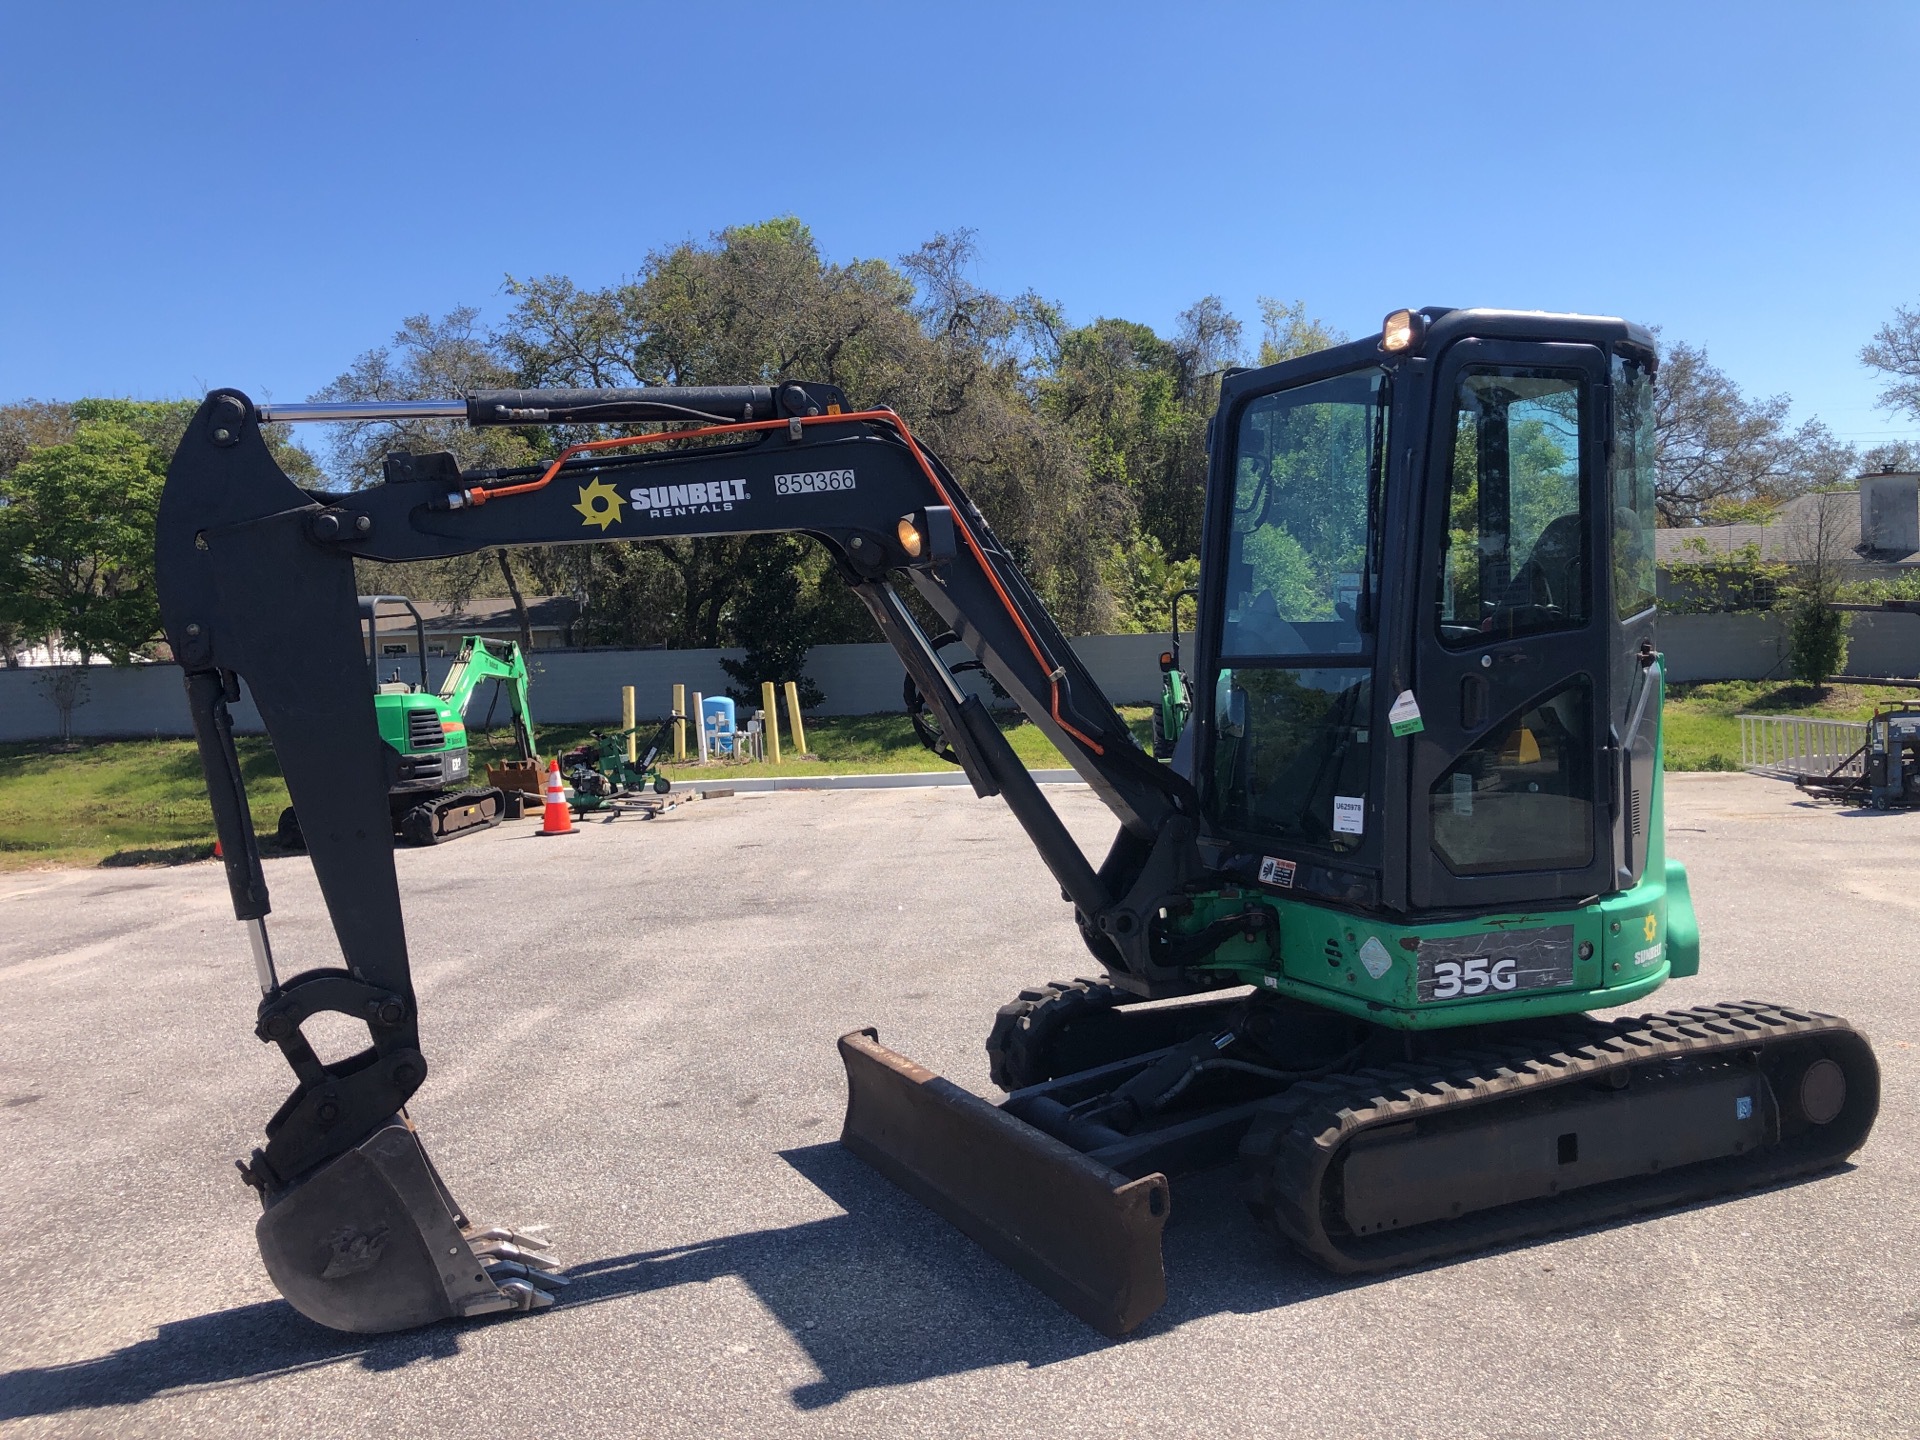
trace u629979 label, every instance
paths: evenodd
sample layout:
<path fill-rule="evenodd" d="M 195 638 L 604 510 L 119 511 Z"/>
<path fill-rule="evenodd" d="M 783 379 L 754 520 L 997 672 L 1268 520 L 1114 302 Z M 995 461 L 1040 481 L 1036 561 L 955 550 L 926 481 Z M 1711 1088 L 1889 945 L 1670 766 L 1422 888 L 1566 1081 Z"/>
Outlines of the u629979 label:
<path fill-rule="evenodd" d="M 1505 995 L 1516 992 L 1558 988 L 1573 984 L 1574 944 L 1572 925 L 1513 932 L 1427 939 L 1421 941 L 1417 963 L 1417 999 L 1422 1002 Z"/>

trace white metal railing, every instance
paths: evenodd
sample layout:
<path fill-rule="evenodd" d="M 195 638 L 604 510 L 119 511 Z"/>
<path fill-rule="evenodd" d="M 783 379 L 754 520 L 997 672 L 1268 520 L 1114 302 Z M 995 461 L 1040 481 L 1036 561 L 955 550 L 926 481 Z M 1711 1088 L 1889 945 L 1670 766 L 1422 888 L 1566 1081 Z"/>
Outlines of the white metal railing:
<path fill-rule="evenodd" d="M 1861 773 L 1860 753 L 1867 737 L 1868 724 L 1806 717 L 1783 717 L 1740 714 L 1742 768 L 1755 773 L 1784 776 L 1819 776 Z"/>

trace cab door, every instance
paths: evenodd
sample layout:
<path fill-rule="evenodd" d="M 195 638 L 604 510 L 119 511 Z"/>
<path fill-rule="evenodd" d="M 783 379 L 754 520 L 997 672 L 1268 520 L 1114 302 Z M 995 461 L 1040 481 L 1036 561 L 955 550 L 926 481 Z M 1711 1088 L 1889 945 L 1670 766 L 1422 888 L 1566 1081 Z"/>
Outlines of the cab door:
<path fill-rule="evenodd" d="M 1410 725 L 1409 898 L 1417 908 L 1521 908 L 1580 899 L 1612 888 L 1611 801 L 1603 763 L 1612 635 L 1605 494 L 1607 359 L 1595 346 L 1464 339 L 1447 350 L 1436 375 L 1419 555 L 1411 717 L 1404 702 L 1395 711 L 1396 732 Z"/>

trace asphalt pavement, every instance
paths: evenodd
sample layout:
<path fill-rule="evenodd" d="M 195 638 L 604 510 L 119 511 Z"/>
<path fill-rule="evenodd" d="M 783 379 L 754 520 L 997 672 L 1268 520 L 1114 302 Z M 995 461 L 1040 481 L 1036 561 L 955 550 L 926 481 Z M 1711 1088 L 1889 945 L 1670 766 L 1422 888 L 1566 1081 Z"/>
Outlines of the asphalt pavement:
<path fill-rule="evenodd" d="M 1549 1437 L 1920 1435 L 1920 1051 L 1920 814 L 1860 815 L 1807 805 L 1777 781 L 1703 775 L 1669 785 L 1670 845 L 1690 867 L 1705 939 L 1703 974 L 1660 991 L 1657 1008 L 1739 997 L 1788 1002 L 1850 1016 L 1877 1044 L 1886 1082 L 1880 1123 L 1854 1165 L 1811 1182 L 1373 1280 L 1333 1279 L 1257 1236 L 1221 1174 L 1175 1184 L 1167 1307 L 1130 1341 L 1110 1342 L 1063 1312 L 837 1147 L 844 1088 L 834 1037 L 871 1023 L 888 1045 L 991 1097 L 982 1040 L 995 1009 L 1025 984 L 1090 970 L 1066 907 L 1004 807 L 958 788 L 746 794 L 542 841 L 525 824 L 399 857 L 431 1075 L 413 1110 L 432 1156 L 474 1218 L 545 1225 L 578 1283 L 552 1312 L 367 1339 L 319 1329 L 278 1300 L 250 1234 L 258 1206 L 233 1169 L 291 1082 L 278 1053 L 252 1038 L 252 964 L 215 865 L 0 876 L 0 1429 L 9 1436 L 1108 1436 Z M 266 862 L 283 974 L 336 958 L 309 864 L 299 857 Z M 1088 849 L 1103 850 L 1112 822 L 1083 787 L 1049 790 Z M 313 1028 L 325 1056 L 359 1047 L 345 1024 Z"/>

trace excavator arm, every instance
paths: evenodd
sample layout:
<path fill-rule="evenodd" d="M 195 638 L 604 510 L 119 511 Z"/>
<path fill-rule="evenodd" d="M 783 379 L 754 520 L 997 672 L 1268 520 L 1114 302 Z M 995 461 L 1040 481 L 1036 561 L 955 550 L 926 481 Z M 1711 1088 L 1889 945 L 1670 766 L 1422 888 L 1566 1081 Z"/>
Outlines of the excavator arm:
<path fill-rule="evenodd" d="M 440 697 L 462 716 L 476 688 L 487 679 L 497 680 L 506 689 L 517 746 L 522 760 L 532 762 L 537 754 L 531 715 L 527 664 L 518 642 L 491 640 L 483 636 L 468 636 L 448 673 L 440 691 Z"/>
<path fill-rule="evenodd" d="M 353 563 L 457 556 L 485 547 L 779 532 L 806 533 L 823 544 L 897 652 L 978 794 L 1004 798 L 1073 904 L 1084 935 L 1115 980 L 1142 995 L 1180 993 L 1182 968 L 1156 962 L 1160 908 L 1198 873 L 1196 797 L 1186 779 L 1144 754 L 963 488 L 891 410 L 852 410 L 834 387 L 790 384 L 734 388 L 496 392 L 418 405 L 261 407 L 236 390 L 209 394 L 173 459 L 159 515 L 157 564 L 164 625 L 185 677 L 236 914 L 248 927 L 262 993 L 256 1034 L 281 1048 L 299 1081 L 242 1173 L 263 1195 L 260 1249 L 281 1292 L 311 1317 L 347 1330 L 389 1330 L 440 1318 L 545 1304 L 560 1281 L 519 1235 L 470 1227 L 414 1139 L 403 1108 L 425 1079 L 377 733 L 366 691 Z M 384 484 L 339 495 L 301 489 L 275 463 L 259 428 L 271 420 L 393 418 L 425 414 L 487 426 L 692 421 L 696 428 L 575 444 L 546 466 L 461 473 L 451 455 L 389 456 Z M 345 964 L 281 978 L 264 924 L 270 905 L 232 742 L 231 707 L 243 682 L 263 718 L 302 827 Z M 963 690 L 896 588 L 902 578 L 1055 744 L 1121 822 L 1112 853 L 1095 869 L 978 700 Z M 1115 1213 L 1142 1274 L 1133 1306 L 1158 1282 L 1158 1231 L 1165 1214 L 1164 1181 L 1103 1189 L 1096 1178 L 1091 1204 Z M 328 1010 L 365 1020 L 372 1043 L 348 1060 L 322 1064 L 301 1033 L 302 1021 Z M 1024 1241 L 988 1235 L 949 1209 L 968 1232 L 1018 1264 Z M 1041 1281 L 1077 1310 L 1106 1314 L 1109 1301 Z M 948 1097 L 961 1130 L 982 1119 Z M 858 1102 L 861 1061 L 847 1058 Z"/>

